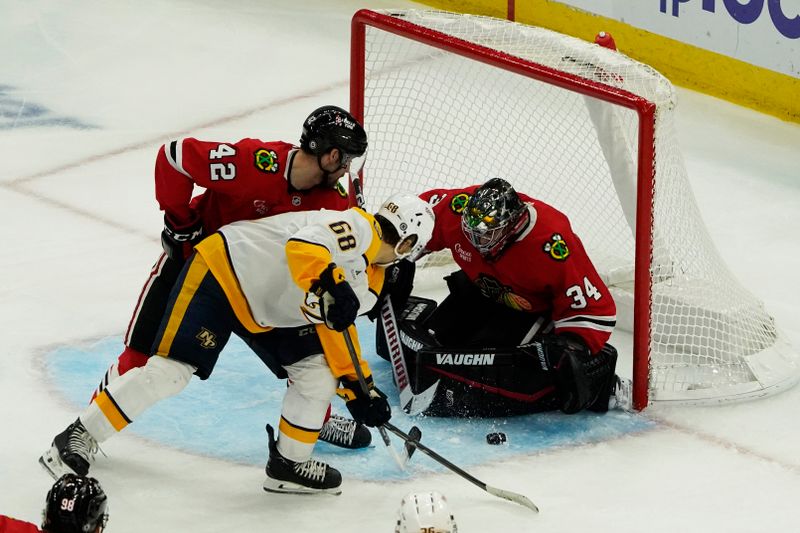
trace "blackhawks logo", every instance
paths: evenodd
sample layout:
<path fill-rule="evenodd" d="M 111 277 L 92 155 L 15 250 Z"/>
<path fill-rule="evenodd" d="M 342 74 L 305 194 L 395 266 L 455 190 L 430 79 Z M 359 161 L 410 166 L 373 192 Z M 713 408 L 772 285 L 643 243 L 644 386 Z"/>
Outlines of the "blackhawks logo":
<path fill-rule="evenodd" d="M 485 274 L 480 274 L 475 282 L 484 296 L 489 299 L 518 311 L 531 311 L 532 305 L 526 298 L 513 292 L 513 287 L 505 285 L 495 278 Z"/>
<path fill-rule="evenodd" d="M 255 165 L 258 169 L 264 172 L 273 173 L 277 172 L 279 170 L 278 157 L 274 150 L 259 149 L 254 153 Z"/>
<path fill-rule="evenodd" d="M 340 182 L 336 182 L 335 188 L 339 195 L 343 198 L 347 198 L 348 196 L 347 190 L 344 187 Z"/>
<path fill-rule="evenodd" d="M 570 252 L 566 243 L 560 234 L 553 234 L 550 241 L 543 246 L 543 250 L 552 258 L 558 261 L 564 261 L 568 257 Z"/>
<path fill-rule="evenodd" d="M 456 214 L 461 215 L 467 204 L 470 198 L 470 195 L 466 193 L 460 193 L 455 195 L 452 199 L 450 203 L 450 207 L 452 211 Z"/>

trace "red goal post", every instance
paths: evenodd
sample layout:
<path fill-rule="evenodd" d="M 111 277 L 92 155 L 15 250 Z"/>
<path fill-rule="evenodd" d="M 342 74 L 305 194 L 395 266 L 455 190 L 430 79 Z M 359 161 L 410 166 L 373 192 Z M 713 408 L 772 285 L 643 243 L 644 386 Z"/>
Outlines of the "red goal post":
<path fill-rule="evenodd" d="M 479 183 L 496 176 L 508 179 L 519 190 L 548 202 L 567 213 L 622 308 L 629 301 L 635 408 L 640 409 L 655 401 L 699 403 L 730 401 L 765 395 L 798 381 L 797 357 L 777 332 L 758 301 L 738 286 L 721 263 L 699 217 L 673 132 L 674 89 L 663 75 L 618 53 L 557 33 L 504 20 L 436 11 L 360 11 L 352 19 L 350 111 L 365 124 L 371 144 L 364 172 L 364 187 L 370 208 L 387 194 L 401 189 L 419 193 L 426 189 Z M 697 238 L 700 260 L 681 248 L 679 226 L 688 220 L 687 238 Z M 715 282 L 721 275 L 725 280 L 709 303 L 695 293 L 696 287 Z M 743 339 L 734 329 L 746 318 L 758 322 Z M 780 349 L 753 364 L 749 359 L 775 346 Z M 481 158 L 483 169 L 464 163 L 472 156 Z M 763 371 L 769 365 L 777 366 L 776 375 Z"/>

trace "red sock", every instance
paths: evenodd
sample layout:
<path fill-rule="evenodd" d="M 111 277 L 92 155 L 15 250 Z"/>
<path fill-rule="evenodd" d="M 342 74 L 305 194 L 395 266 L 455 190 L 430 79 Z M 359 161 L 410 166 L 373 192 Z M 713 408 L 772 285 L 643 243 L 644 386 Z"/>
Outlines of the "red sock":
<path fill-rule="evenodd" d="M 129 347 L 126 347 L 122 353 L 118 356 L 117 367 L 117 373 L 120 376 L 133 368 L 141 367 L 145 365 L 149 357 L 143 353 Z M 108 385 L 109 373 L 114 365 L 112 365 L 98 388 L 95 389 L 89 403 L 93 402 L 103 388 Z"/>
<path fill-rule="evenodd" d="M 329 419 L 331 415 L 331 405 L 329 404 L 325 417 L 323 424 L 326 423 Z"/>
<path fill-rule="evenodd" d="M 144 366 L 149 358 L 147 355 L 127 346 L 124 351 L 120 355 L 118 359 L 118 371 L 120 376 L 132 369 Z"/>

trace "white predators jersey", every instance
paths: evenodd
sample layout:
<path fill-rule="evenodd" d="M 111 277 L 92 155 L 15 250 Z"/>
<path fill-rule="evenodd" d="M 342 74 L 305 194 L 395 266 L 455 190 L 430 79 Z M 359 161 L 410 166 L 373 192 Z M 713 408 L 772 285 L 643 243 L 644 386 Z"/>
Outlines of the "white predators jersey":
<path fill-rule="evenodd" d="M 287 213 L 256 220 L 236 222 L 222 227 L 219 232 L 202 241 L 196 248 L 222 286 L 238 317 L 248 330 L 257 331 L 275 327 L 293 327 L 322 322 L 319 311 L 318 297 L 308 290 L 313 282 L 331 261 L 341 267 L 360 302 L 359 314 L 367 312 L 375 305 L 383 280 L 383 269 L 371 264 L 380 245 L 379 228 L 373 216 L 356 207 L 345 211 L 331 211 L 327 210 Z M 294 251 L 287 260 L 287 244 L 290 240 Z"/>

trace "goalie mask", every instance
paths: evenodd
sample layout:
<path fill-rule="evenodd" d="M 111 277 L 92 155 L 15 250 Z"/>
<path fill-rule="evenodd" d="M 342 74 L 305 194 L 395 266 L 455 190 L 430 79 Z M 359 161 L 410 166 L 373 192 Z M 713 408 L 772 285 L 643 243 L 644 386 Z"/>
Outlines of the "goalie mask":
<path fill-rule="evenodd" d="M 432 236 L 435 220 L 434 214 L 429 204 L 418 197 L 407 193 L 397 193 L 388 198 L 375 214 L 387 220 L 396 231 L 399 238 L 394 246 L 394 250 L 398 260 L 408 257 L 413 260 L 418 257 Z M 403 253 L 399 250 L 408 239 L 413 239 L 413 245 L 409 251 Z"/>
<path fill-rule="evenodd" d="M 462 216 L 462 231 L 479 252 L 487 259 L 494 260 L 512 243 L 511 239 L 520 233 L 528 223 L 529 219 L 527 208 L 511 185 L 506 180 L 495 178 L 490 180 L 475 190 L 464 209 Z"/>
<path fill-rule="evenodd" d="M 412 493 L 405 496 L 402 501 L 399 509 L 395 533 L 418 533 L 422 531 L 434 533 L 457 533 L 458 529 L 454 518 L 449 510 L 446 498 L 437 491 L 422 493 Z"/>
<path fill-rule="evenodd" d="M 84 477 L 71 474 L 66 474 L 55 483 L 47 494 L 42 529 L 54 533 L 90 533 L 103 530 L 108 519 L 107 506 L 107 497 L 97 480 L 91 477 Z"/>
<path fill-rule="evenodd" d="M 350 113 L 343 109 L 335 106 L 323 106 L 313 111 L 304 122 L 300 142 L 302 148 L 320 158 L 335 147 L 341 152 L 340 168 L 347 168 L 350 173 L 358 173 L 363 165 L 367 148 L 367 136 L 363 127 Z"/>

